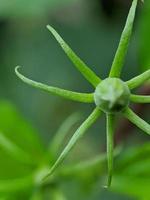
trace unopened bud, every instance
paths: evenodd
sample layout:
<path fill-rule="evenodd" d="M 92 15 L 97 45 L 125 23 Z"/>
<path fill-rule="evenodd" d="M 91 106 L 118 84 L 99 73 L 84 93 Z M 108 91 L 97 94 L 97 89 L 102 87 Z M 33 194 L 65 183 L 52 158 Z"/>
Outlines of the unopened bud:
<path fill-rule="evenodd" d="M 125 108 L 129 103 L 130 93 L 130 91 L 126 83 L 121 80 L 118 78 L 108 78 L 104 80 L 103 80 L 96 88 L 94 95 L 95 104 L 102 110 L 107 113 L 114 113 L 119 112 Z"/>

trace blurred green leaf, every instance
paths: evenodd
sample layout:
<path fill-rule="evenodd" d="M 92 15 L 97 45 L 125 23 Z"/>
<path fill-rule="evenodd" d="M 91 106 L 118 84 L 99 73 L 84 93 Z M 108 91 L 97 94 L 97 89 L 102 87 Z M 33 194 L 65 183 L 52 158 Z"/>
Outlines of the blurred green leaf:
<path fill-rule="evenodd" d="M 36 158 L 37 157 L 41 156 L 42 148 L 42 144 L 39 137 L 37 136 L 39 135 L 36 129 L 33 128 L 27 120 L 25 120 L 17 110 L 14 105 L 6 101 L 0 101 L 0 131 L 6 134 L 7 137 L 13 142 L 17 145 L 19 146 L 26 151 L 33 154 Z"/>
<path fill-rule="evenodd" d="M 8 180 L 1 180 L 0 183 L 0 194 L 4 194 L 15 193 L 22 191 L 32 190 L 30 189 L 32 188 L 34 184 L 33 181 L 33 177 L 31 176 L 26 176 L 26 177 L 18 179 Z"/>
<path fill-rule="evenodd" d="M 13 150 L 14 155 L 18 157 L 18 153 L 16 153 L 20 148 L 22 152 L 25 152 L 31 156 L 33 160 L 33 164 L 36 160 L 38 162 L 43 160 L 43 148 L 37 132 L 21 115 L 17 110 L 14 105 L 7 101 L 2 101 L 1 99 L 0 104 L 0 132 L 4 133 L 3 138 L 0 139 L 2 144 L 2 139 L 4 140 L 5 137 L 5 145 L 6 143 L 6 138 L 8 138 L 7 143 L 4 149 L 4 145 L 0 147 L 0 179 L 15 178 L 22 176 L 29 173 L 34 168 L 29 165 L 23 165 L 16 161 L 13 157 L 8 155 L 8 151 L 6 152 L 6 148 L 10 146 L 7 145 L 11 143 L 11 148 L 12 149 L 8 148 L 7 149 L 8 150 Z M 17 145 L 17 150 L 16 148 Z M 15 152 L 14 151 L 15 148 Z"/>
<path fill-rule="evenodd" d="M 10 0 L 12 1 L 6 0 L 0 0 L 0 16 L 3 17 L 12 17 L 10 16 L 17 17 L 21 17 L 19 16 L 28 17 L 35 16 L 40 15 L 40 16 L 57 7 L 62 6 L 66 4 L 77 0 L 60 0 L 62 1 L 56 0 L 33 0 L 29 1 L 21 0 Z"/>
<path fill-rule="evenodd" d="M 113 191 L 118 192 L 123 194 L 127 194 L 131 196 L 135 197 L 139 199 L 145 199 L 145 197 L 150 197 L 150 192 L 149 188 L 150 182 L 150 170 L 149 172 L 150 166 L 150 156 L 149 158 L 150 152 L 150 143 L 146 143 L 146 144 L 128 148 L 121 155 L 118 159 L 116 163 L 115 174 L 113 181 L 112 188 Z"/>
<path fill-rule="evenodd" d="M 29 164 L 33 164 L 31 165 L 35 164 L 33 159 L 30 156 L 30 155 L 25 152 L 15 144 L 13 143 L 6 137 L 0 132 L 0 147 L 9 155 L 13 158 L 21 162 L 22 163 Z"/>

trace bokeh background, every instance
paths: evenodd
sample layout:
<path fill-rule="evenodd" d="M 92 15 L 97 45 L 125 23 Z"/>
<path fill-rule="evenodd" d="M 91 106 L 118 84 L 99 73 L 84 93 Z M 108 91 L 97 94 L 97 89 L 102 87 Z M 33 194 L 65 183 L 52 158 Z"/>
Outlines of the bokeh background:
<path fill-rule="evenodd" d="M 46 28 L 47 23 L 51 25 L 56 29 L 72 48 L 100 77 L 105 78 L 110 70 L 111 65 L 125 21 L 127 14 L 131 4 L 131 0 L 41 0 L 0 0 L 0 130 L 19 145 L 28 150 L 35 150 L 37 136 L 41 139 L 42 143 L 45 148 L 52 139 L 61 123 L 71 114 L 78 111 L 84 119 L 91 111 L 94 105 L 87 105 L 66 100 L 45 93 L 30 87 L 21 82 L 16 76 L 14 72 L 15 65 L 22 65 L 22 73 L 31 78 L 47 84 L 81 92 L 89 92 L 93 89 L 83 78 L 68 59 L 53 37 Z M 95 200 L 100 199 L 130 200 L 135 199 L 146 200 L 150 200 L 150 192 L 148 188 L 150 187 L 150 161 L 149 157 L 150 149 L 147 136 L 141 133 L 143 132 L 119 118 L 117 125 L 117 133 L 116 143 L 124 142 L 124 149 L 116 162 L 116 172 L 118 175 L 114 182 L 114 188 L 109 192 L 101 188 L 104 181 L 100 182 L 101 175 L 105 181 L 106 171 L 106 169 L 98 175 L 94 183 L 91 182 L 92 188 L 78 183 L 82 181 L 69 180 L 62 184 L 62 190 L 67 199 Z M 145 3 L 139 2 L 132 39 L 122 75 L 122 80 L 126 80 L 150 68 L 150 1 L 145 0 Z M 105 118 L 103 117 L 89 130 L 87 135 L 80 142 L 69 156 L 68 161 L 74 163 L 91 158 L 105 151 Z M 27 176 L 32 170 L 26 166 L 14 161 L 1 147 L 0 160 L 0 180 L 12 180 L 18 178 Z M 32 191 L 27 194 L 8 191 L 4 192 L 0 182 L 0 193 L 1 199 L 32 199 Z M 134 107 L 145 120 L 149 120 L 148 112 L 149 106 L 138 106 Z M 136 92 L 149 92 L 147 86 Z M 53 199 L 49 196 L 45 196 L 40 199 Z M 80 124 L 77 124 L 69 134 L 73 134 L 73 130 Z M 63 200 L 64 196 L 53 200 Z M 90 182 L 87 176 L 86 182 Z M 30 133 L 36 136 L 31 137 Z"/>

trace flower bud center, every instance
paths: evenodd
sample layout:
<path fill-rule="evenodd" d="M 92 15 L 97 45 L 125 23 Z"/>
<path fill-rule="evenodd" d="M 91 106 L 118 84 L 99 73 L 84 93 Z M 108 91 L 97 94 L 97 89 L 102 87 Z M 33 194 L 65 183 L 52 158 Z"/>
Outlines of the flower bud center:
<path fill-rule="evenodd" d="M 116 78 L 107 78 L 102 81 L 101 81 L 96 88 L 94 95 L 95 104 L 102 110 L 107 113 L 114 113 L 119 112 L 125 108 L 129 103 L 130 93 L 130 91 L 126 83 L 121 80 L 122 79 Z"/>

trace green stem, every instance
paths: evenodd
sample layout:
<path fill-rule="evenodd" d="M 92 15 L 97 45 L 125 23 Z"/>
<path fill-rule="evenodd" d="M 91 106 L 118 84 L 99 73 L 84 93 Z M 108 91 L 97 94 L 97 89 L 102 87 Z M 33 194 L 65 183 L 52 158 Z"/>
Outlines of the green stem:
<path fill-rule="evenodd" d="M 86 65 L 73 51 L 68 45 L 56 31 L 54 28 L 49 25 L 47 25 L 48 30 L 51 32 L 62 48 L 71 61 L 73 62 L 75 66 L 88 81 L 95 87 L 100 83 L 101 79 Z"/>
<path fill-rule="evenodd" d="M 138 116 L 128 107 L 129 108 L 127 108 L 123 111 L 123 115 L 134 124 L 146 133 L 150 135 L 150 125 Z"/>
<path fill-rule="evenodd" d="M 68 143 L 65 148 L 60 155 L 50 170 L 50 172 L 45 176 L 43 180 L 44 180 L 49 177 L 49 176 L 53 174 L 53 173 L 59 166 L 64 160 L 75 145 L 78 141 L 85 133 L 92 125 L 98 118 L 101 114 L 101 110 L 98 108 L 96 108 L 91 114 L 83 123 L 77 130 L 72 137 Z"/>
<path fill-rule="evenodd" d="M 137 8 L 137 1 L 139 0 L 133 0 L 132 5 L 129 12 L 125 27 L 122 33 L 119 45 L 113 62 L 109 76 L 112 77 L 120 77 L 121 72 L 124 62 L 128 47 L 132 32 L 133 24 L 135 16 L 136 6 Z"/>
<path fill-rule="evenodd" d="M 70 100 L 78 101 L 79 102 L 90 103 L 94 102 L 94 100 L 93 93 L 82 93 L 74 92 L 62 89 L 55 87 L 49 86 L 42 83 L 37 82 L 25 77 L 26 76 L 24 76 L 17 70 L 21 67 L 17 66 L 15 70 L 16 74 L 22 81 L 35 88 L 40 89 L 44 91 L 48 92 L 52 94 L 60 96 Z"/>
<path fill-rule="evenodd" d="M 137 76 L 126 82 L 129 88 L 132 89 L 136 88 L 143 84 L 144 83 L 148 80 L 150 79 L 150 70 L 148 70 L 146 71 L 138 76 Z"/>
<path fill-rule="evenodd" d="M 113 168 L 113 155 L 114 141 L 114 137 L 113 139 L 114 133 L 114 115 L 110 114 L 107 114 L 107 151 L 108 167 L 108 178 L 107 187 L 110 187 L 111 185 L 112 180 Z"/>
<path fill-rule="evenodd" d="M 144 95 L 131 95 L 130 98 L 131 101 L 137 103 L 150 103 L 150 96 L 146 95 L 148 96 Z"/>

